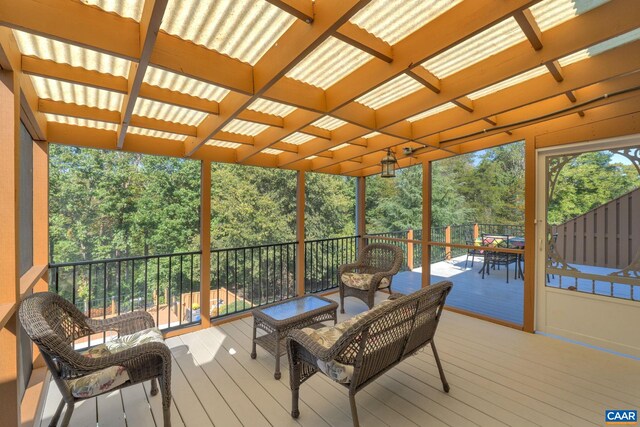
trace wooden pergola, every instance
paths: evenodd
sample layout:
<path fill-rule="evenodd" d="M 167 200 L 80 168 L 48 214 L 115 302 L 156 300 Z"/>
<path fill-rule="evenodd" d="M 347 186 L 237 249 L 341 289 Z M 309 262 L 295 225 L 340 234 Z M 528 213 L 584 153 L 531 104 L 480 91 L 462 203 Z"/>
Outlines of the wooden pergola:
<path fill-rule="evenodd" d="M 525 140 L 525 235 L 535 241 L 536 150 L 545 147 L 640 133 L 640 9 L 636 0 L 360 0 L 0 0 L 0 113 L 1 241 L 3 250 L 0 263 L 5 279 L 0 286 L 0 407 L 12 426 L 20 419 L 16 386 L 18 349 L 15 312 L 20 299 L 30 290 L 47 290 L 48 238 L 47 217 L 48 143 L 188 158 L 202 161 L 202 248 L 209 248 L 210 161 L 298 170 L 298 240 L 304 242 L 304 183 L 305 171 L 358 177 L 357 234 L 364 234 L 364 177 L 380 172 L 380 159 L 392 148 L 401 168 L 420 164 L 424 169 L 424 200 L 429 201 L 431 161 L 517 141 Z M 33 267 L 25 274 L 19 273 L 20 122 L 33 138 Z M 533 331 L 534 277 L 526 275 L 524 331 Z M 423 248 L 430 248 L 430 208 L 426 202 L 423 211 Z M 535 247 L 526 247 L 526 269 L 534 271 Z M 424 280 L 428 282 L 428 250 L 423 250 Z M 202 266 L 210 263 L 206 249 L 202 254 Z M 202 283 L 208 283 L 208 269 L 202 269 Z"/>

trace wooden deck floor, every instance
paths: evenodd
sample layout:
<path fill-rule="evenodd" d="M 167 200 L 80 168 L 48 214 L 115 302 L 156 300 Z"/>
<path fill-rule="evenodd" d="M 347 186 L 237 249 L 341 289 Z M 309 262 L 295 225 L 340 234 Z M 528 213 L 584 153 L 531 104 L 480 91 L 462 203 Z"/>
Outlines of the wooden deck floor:
<path fill-rule="evenodd" d="M 362 426 L 472 426 L 603 426 L 605 409 L 634 409 L 640 407 L 640 362 L 542 336 L 529 334 L 446 311 L 435 340 L 452 390 L 448 395 L 442 392 L 437 370 L 430 350 L 425 350 L 410 358 L 370 385 L 356 396 Z M 273 379 L 274 358 L 259 348 L 257 360 L 250 359 L 251 317 L 219 326 L 167 340 L 174 354 L 172 384 L 174 401 L 172 419 L 174 426 L 350 426 L 351 420 L 346 390 L 321 375 L 316 375 L 301 387 L 300 419 L 290 418 L 290 394 L 286 364 L 280 382 Z M 131 387 L 79 404 L 72 418 L 72 426 L 147 426 L 162 425 L 159 397 L 149 396 L 149 385 Z M 44 407 L 41 425 L 47 426 L 60 397 L 55 385 L 51 384 Z M 346 308 L 349 316 L 365 310 L 365 305 L 350 298 Z"/>

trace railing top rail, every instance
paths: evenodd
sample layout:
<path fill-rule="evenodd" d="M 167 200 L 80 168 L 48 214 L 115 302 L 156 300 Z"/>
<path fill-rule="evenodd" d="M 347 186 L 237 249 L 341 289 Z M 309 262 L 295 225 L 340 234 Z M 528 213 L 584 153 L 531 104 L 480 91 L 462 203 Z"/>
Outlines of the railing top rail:
<path fill-rule="evenodd" d="M 265 244 L 248 246 L 244 247 L 220 248 L 211 248 L 210 251 L 211 253 L 218 252 L 234 251 L 241 250 L 253 249 L 269 247 L 273 247 L 291 245 L 295 245 L 299 242 L 295 241 L 289 241 L 291 242 L 275 243 Z"/>
<path fill-rule="evenodd" d="M 190 252 L 181 252 L 166 254 L 160 254 L 139 256 L 116 258 L 93 260 L 86 260 L 73 262 L 57 263 L 50 263 L 48 267 L 52 268 L 67 267 L 74 266 L 94 264 L 99 264 L 117 262 L 122 262 L 134 260 L 140 260 L 160 258 L 167 257 L 184 256 L 191 255 L 200 255 L 202 251 L 192 251 Z"/>
<path fill-rule="evenodd" d="M 355 238 L 359 238 L 363 236 L 358 235 L 354 235 L 352 236 L 344 236 L 329 238 L 319 239 L 309 240 L 305 240 L 305 243 L 314 243 L 327 241 L 345 239 Z"/>

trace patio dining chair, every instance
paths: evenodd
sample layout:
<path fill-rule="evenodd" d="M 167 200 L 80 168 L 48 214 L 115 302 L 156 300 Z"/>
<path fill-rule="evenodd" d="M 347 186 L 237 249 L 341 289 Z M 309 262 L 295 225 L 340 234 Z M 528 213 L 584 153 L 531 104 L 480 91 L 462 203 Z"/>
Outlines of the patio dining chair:
<path fill-rule="evenodd" d="M 478 247 L 473 249 L 467 249 L 467 252 L 465 262 L 465 269 L 467 268 L 467 264 L 471 256 L 471 269 L 474 265 L 475 258 L 479 257 L 480 258 L 484 258 L 485 255 L 483 250 L 481 249 L 482 243 L 482 238 L 480 237 L 474 239 L 472 236 L 466 236 L 465 243 L 466 245 L 471 246 Z"/>
<path fill-rule="evenodd" d="M 403 250 L 398 246 L 380 243 L 374 243 L 366 246 L 362 249 L 355 263 L 342 265 L 339 268 L 339 285 L 341 313 L 344 313 L 344 298 L 349 295 L 360 299 L 368 305 L 369 309 L 373 308 L 376 290 L 391 288 L 392 277 L 400 270 L 403 259 Z"/>
<path fill-rule="evenodd" d="M 56 426 L 65 406 L 67 407 L 62 422 L 63 427 L 68 426 L 76 402 L 90 398 L 151 379 L 151 396 L 158 395 L 158 380 L 162 394 L 163 419 L 165 427 L 170 426 L 170 414 L 171 392 L 170 388 L 171 366 L 171 352 L 164 342 L 161 332 L 155 327 L 152 316 L 144 311 L 135 311 L 112 318 L 97 320 L 86 317 L 75 305 L 55 293 L 43 292 L 26 297 L 19 309 L 20 321 L 31 340 L 37 345 L 48 368 L 62 395 L 62 399 L 49 425 Z M 110 331 L 116 331 L 120 337 L 82 350 L 74 350 L 74 343 L 81 338 Z"/>
<path fill-rule="evenodd" d="M 490 269 L 500 269 L 500 266 L 506 266 L 506 283 L 509 283 L 509 265 L 518 262 L 518 255 L 510 253 L 498 252 L 489 250 L 485 250 L 485 260 L 483 268 L 481 271 L 483 280 L 485 278 L 485 274 L 490 276 Z M 507 235 L 503 236 L 482 234 L 482 245 L 485 246 L 499 248 L 510 248 L 510 242 L 509 244 L 510 237 Z M 518 268 L 516 265 L 516 276 L 518 273 Z"/>

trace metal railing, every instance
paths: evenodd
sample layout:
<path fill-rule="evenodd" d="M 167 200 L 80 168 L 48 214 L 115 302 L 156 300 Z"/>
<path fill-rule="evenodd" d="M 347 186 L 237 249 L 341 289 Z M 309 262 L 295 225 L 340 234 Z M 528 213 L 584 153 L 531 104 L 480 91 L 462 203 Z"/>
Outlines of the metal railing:
<path fill-rule="evenodd" d="M 234 248 L 217 249 L 211 250 L 211 318 L 218 317 L 247 310 L 256 307 L 290 298 L 296 295 L 296 254 L 297 242 L 287 242 L 283 243 Z"/>
<path fill-rule="evenodd" d="M 313 293 L 327 290 L 338 287 L 338 267 L 343 264 L 354 263 L 357 257 L 357 248 L 359 236 L 348 236 L 343 237 L 305 241 L 305 293 Z"/>
<path fill-rule="evenodd" d="M 185 317 L 183 307 L 192 302 L 200 290 L 200 251 L 169 254 L 49 264 L 50 290 L 57 293 L 70 301 L 87 316 L 96 319 L 102 319 L 141 309 L 151 313 L 160 329 L 167 329 L 197 322 L 191 318 Z"/>

